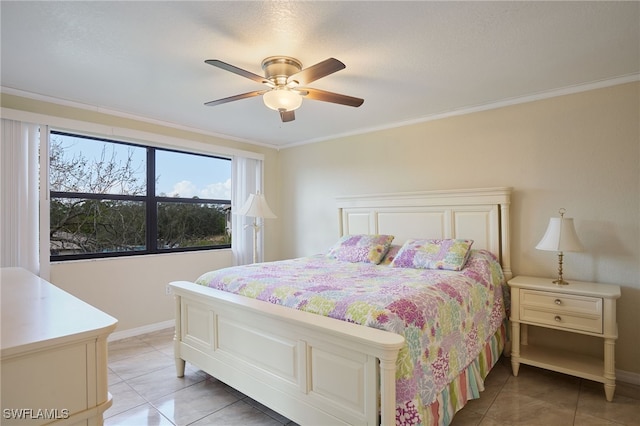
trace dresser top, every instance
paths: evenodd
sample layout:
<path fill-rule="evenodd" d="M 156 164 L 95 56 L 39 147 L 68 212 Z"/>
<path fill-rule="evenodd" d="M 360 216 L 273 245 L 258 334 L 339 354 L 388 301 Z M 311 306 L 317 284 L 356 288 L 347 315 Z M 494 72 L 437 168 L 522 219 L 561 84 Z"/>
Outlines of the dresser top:
<path fill-rule="evenodd" d="M 561 293 L 615 299 L 621 297 L 621 291 L 618 285 L 587 282 L 568 279 L 569 285 L 558 285 L 553 283 L 554 278 L 546 278 L 526 276 L 516 276 L 508 281 L 509 286 L 519 288 L 542 291 L 548 291 L 556 293 Z"/>
<path fill-rule="evenodd" d="M 1 321 L 0 349 L 2 358 L 35 350 L 57 344 L 63 344 L 111 333 L 117 324 L 116 319 L 22 268 L 2 268 L 0 277 Z"/>

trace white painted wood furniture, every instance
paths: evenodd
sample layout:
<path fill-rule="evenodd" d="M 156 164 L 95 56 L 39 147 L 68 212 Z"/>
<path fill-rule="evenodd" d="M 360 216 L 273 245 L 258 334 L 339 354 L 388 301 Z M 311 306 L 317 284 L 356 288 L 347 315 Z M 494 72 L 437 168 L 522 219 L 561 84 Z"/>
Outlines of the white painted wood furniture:
<path fill-rule="evenodd" d="M 299 424 L 336 425 L 395 425 L 395 373 L 397 353 L 405 341 L 400 335 L 316 315 L 220 291 L 184 281 L 170 283 L 176 298 L 176 320 L 175 351 L 177 374 L 182 377 L 186 360 L 215 377 Z M 470 238 L 475 240 L 474 248 L 491 250 L 500 260 L 505 273 L 510 278 L 509 235 L 510 188 L 443 191 L 342 197 L 338 199 L 340 234 L 392 234 L 396 236 L 394 243 L 401 244 L 408 238 Z"/>
<path fill-rule="evenodd" d="M 117 320 L 22 268 L 2 268 L 0 285 L 1 289 L 1 396 L 2 418 L 0 423 L 4 425 L 38 425 L 45 424 L 68 425 L 103 425 L 103 412 L 112 405 L 112 399 L 108 391 L 107 372 L 107 336 L 116 328 Z"/>
<path fill-rule="evenodd" d="M 508 282 L 511 289 L 512 354 L 511 358 L 513 374 L 517 377 L 520 363 L 543 368 L 603 383 L 607 401 L 612 401 L 616 387 L 615 372 L 615 342 L 617 338 L 616 301 L 621 295 L 620 286 L 570 280 L 569 285 L 555 285 L 552 278 L 517 276 Z M 528 326 L 537 326 L 598 337 L 604 340 L 604 352 L 603 359 L 578 353 L 528 344 Z"/>

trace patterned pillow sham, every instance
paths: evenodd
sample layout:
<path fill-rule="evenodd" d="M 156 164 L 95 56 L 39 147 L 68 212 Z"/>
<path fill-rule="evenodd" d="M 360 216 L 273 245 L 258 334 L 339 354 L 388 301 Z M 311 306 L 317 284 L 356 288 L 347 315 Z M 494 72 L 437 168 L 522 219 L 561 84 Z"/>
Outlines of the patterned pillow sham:
<path fill-rule="evenodd" d="M 390 266 L 392 267 L 426 269 L 438 269 L 458 271 L 464 268 L 470 253 L 473 240 L 461 239 L 414 239 L 406 241 L 393 261 Z"/>
<path fill-rule="evenodd" d="M 379 265 L 388 266 L 390 265 L 397 255 L 402 246 L 401 245 L 391 244 L 389 249 L 384 257 L 380 262 Z"/>
<path fill-rule="evenodd" d="M 332 247 L 328 251 L 327 256 L 334 259 L 353 263 L 360 262 L 377 264 L 381 261 L 388 251 L 394 236 L 390 235 L 345 235 Z"/>

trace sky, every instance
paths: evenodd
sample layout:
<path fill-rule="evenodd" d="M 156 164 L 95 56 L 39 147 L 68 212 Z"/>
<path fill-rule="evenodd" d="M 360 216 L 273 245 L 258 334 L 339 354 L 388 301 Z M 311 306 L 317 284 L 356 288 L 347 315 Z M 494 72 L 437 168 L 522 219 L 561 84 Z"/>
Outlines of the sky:
<path fill-rule="evenodd" d="M 169 195 L 192 198 L 191 197 L 227 199 L 231 199 L 231 165 L 230 161 L 201 156 L 196 156 L 166 151 L 157 151 L 156 164 L 157 192 L 163 192 Z"/>
<path fill-rule="evenodd" d="M 200 198 L 231 199 L 231 161 L 215 158 L 181 153 L 172 151 L 156 150 L 156 172 L 157 182 L 156 193 L 189 198 L 196 196 Z M 106 157 L 111 158 L 112 154 L 111 147 L 116 147 L 114 154 L 117 162 L 124 162 L 131 151 L 132 162 L 140 179 L 144 179 L 145 170 L 145 149 L 133 146 L 105 143 L 97 140 L 54 134 L 51 139 L 62 140 L 66 159 L 81 155 L 92 163 L 100 160 L 104 145 L 110 147 L 106 152 Z"/>

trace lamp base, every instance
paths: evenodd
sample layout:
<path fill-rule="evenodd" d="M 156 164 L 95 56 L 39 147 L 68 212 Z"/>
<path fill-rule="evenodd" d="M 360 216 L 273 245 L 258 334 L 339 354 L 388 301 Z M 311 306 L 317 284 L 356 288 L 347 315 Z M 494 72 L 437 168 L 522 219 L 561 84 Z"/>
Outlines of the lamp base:
<path fill-rule="evenodd" d="M 258 263 L 257 248 L 257 234 L 259 231 L 261 226 L 257 224 L 257 220 L 258 219 L 254 218 L 253 224 L 246 225 L 245 224 L 244 229 L 251 228 L 253 229 L 253 264 Z"/>
<path fill-rule="evenodd" d="M 558 278 L 552 282 L 557 285 L 567 285 L 570 283 L 563 279 L 563 252 L 559 252 L 558 255 Z"/>

